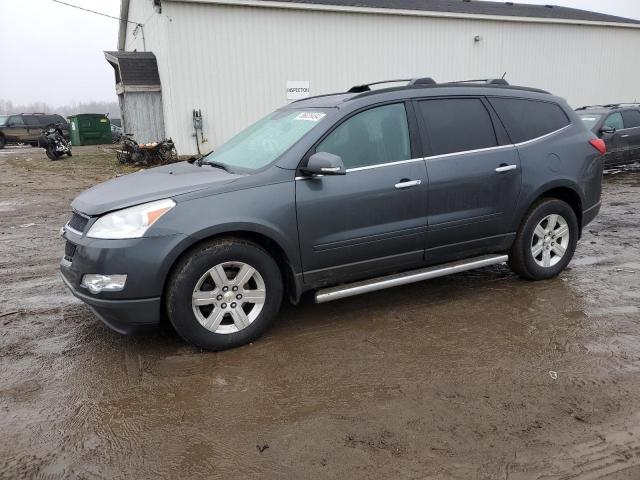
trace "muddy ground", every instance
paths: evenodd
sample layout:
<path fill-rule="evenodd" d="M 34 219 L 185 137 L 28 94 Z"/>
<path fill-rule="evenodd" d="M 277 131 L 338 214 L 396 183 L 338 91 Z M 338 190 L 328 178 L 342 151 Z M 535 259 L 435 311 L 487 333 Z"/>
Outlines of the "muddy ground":
<path fill-rule="evenodd" d="M 569 270 L 554 280 L 532 284 L 518 279 L 502 266 L 326 304 L 286 307 L 275 327 L 259 342 L 231 351 L 210 354 L 190 347 L 168 330 L 142 337 L 123 337 L 109 330 L 65 290 L 56 273 L 64 245 L 57 232 L 69 217 L 69 203 L 80 190 L 124 171 L 115 164 L 112 150 L 95 147 L 76 148 L 74 157 L 51 163 L 38 149 L 5 149 L 0 155 L 0 478 L 255 478 L 562 479 L 640 479 L 640 169 L 605 176 L 603 213 L 585 232 Z"/>

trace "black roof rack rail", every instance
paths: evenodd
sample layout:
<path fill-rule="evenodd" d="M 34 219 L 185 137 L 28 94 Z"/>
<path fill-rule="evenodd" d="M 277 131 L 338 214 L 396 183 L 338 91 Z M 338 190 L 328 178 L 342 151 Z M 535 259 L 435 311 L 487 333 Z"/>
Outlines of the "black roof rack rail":
<path fill-rule="evenodd" d="M 502 78 L 494 78 L 492 79 L 484 79 L 462 80 L 458 81 L 446 82 L 447 83 L 484 83 L 490 85 L 510 85 L 506 79 Z"/>
<path fill-rule="evenodd" d="M 23 112 L 18 115 L 46 115 L 45 113 L 41 112 L 33 112 L 25 113 L 27 112 Z"/>
<path fill-rule="evenodd" d="M 371 86 L 389 83 L 393 83 L 408 82 L 406 86 L 417 85 L 434 85 L 437 83 L 430 77 L 422 77 L 424 78 L 404 79 L 400 79 L 380 81 L 359 85 L 354 86 L 349 89 L 346 93 L 361 93 L 371 91 Z"/>

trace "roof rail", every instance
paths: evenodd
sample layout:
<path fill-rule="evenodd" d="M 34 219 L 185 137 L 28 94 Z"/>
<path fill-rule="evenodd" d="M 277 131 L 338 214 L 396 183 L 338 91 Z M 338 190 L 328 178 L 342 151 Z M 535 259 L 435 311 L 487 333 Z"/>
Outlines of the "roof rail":
<path fill-rule="evenodd" d="M 484 83 L 490 85 L 510 85 L 506 79 L 502 78 L 496 78 L 492 79 L 482 79 L 464 80 L 448 82 L 446 83 Z"/>
<path fill-rule="evenodd" d="M 46 115 L 45 113 L 41 112 L 31 112 L 29 113 L 23 112 L 19 114 L 22 115 Z"/>
<path fill-rule="evenodd" d="M 408 82 L 406 86 L 413 85 L 435 85 L 436 83 L 432 78 L 428 77 L 423 78 L 407 79 L 401 79 L 380 81 L 359 85 L 354 86 L 349 89 L 346 93 L 361 93 L 371 91 L 371 86 L 389 83 L 393 83 Z"/>

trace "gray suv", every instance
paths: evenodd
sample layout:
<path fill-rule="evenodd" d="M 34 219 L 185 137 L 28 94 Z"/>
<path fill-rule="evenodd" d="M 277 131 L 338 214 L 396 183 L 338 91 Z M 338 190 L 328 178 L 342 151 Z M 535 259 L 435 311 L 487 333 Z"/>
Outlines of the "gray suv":
<path fill-rule="evenodd" d="M 312 292 L 319 303 L 480 267 L 507 262 L 523 279 L 540 280 L 557 276 L 570 262 L 583 228 L 597 215 L 600 205 L 604 142 L 591 133 L 564 100 L 541 90 L 511 86 L 500 80 L 438 84 L 428 77 L 398 87 L 374 89 L 362 84 L 345 93 L 319 96 L 291 103 L 265 117 L 201 160 L 168 165 L 110 180 L 85 191 L 72 202 L 73 216 L 61 232 L 67 242 L 61 268 L 64 283 L 112 329 L 128 334 L 159 323 L 164 314 L 183 338 L 199 347 L 216 350 L 239 346 L 257 338 L 272 324 L 285 297 L 295 304 L 305 292 Z"/>

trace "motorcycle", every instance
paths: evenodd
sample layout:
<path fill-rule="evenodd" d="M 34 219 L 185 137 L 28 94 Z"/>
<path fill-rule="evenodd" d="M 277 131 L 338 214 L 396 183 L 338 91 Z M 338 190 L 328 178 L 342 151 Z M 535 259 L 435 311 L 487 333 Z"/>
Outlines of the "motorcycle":
<path fill-rule="evenodd" d="M 45 149 L 47 157 L 51 160 L 57 160 L 64 155 L 72 156 L 71 143 L 66 140 L 61 129 L 61 125 L 58 123 L 56 124 L 50 124 L 43 129 L 38 139 L 38 146 Z"/>

